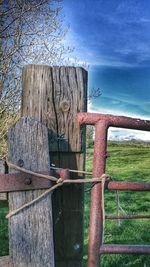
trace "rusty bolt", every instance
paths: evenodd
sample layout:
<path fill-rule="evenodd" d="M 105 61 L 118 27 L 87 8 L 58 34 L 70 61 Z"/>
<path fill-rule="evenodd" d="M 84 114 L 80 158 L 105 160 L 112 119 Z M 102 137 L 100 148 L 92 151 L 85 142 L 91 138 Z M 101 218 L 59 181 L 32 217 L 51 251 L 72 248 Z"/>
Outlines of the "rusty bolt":
<path fill-rule="evenodd" d="M 29 178 L 25 178 L 24 183 L 26 185 L 30 185 L 32 183 L 32 179 L 28 177 Z"/>
<path fill-rule="evenodd" d="M 81 251 L 81 245 L 77 243 L 76 245 L 75 243 L 73 247 L 74 249 L 77 253 Z"/>
<path fill-rule="evenodd" d="M 19 167 L 23 167 L 24 165 L 24 161 L 21 159 L 19 159 L 17 163 Z"/>

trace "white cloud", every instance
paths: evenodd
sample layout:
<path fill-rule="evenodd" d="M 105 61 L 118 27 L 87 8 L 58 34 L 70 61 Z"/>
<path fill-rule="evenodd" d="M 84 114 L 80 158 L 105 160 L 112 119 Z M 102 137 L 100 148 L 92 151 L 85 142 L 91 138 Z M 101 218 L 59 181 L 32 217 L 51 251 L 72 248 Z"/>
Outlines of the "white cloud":
<path fill-rule="evenodd" d="M 110 127 L 108 131 L 108 138 L 109 140 L 120 141 L 127 141 L 134 140 L 145 141 L 150 142 L 150 132 L 141 131 L 137 130 L 124 129 L 116 128 L 112 128 Z"/>
<path fill-rule="evenodd" d="M 118 128 L 114 128 L 110 127 L 108 133 L 108 138 L 109 140 L 122 141 L 127 141 L 135 139 L 137 140 L 146 141 L 150 142 L 150 132 L 142 131 L 138 130 L 122 129 Z M 88 112 L 94 113 L 109 114 L 121 116 L 126 116 L 140 119 L 149 120 L 149 117 L 139 116 L 135 114 L 125 113 L 122 114 L 120 110 L 117 111 L 110 108 L 108 111 L 108 107 L 106 108 L 94 107 L 92 103 L 89 103 L 88 108 Z"/>

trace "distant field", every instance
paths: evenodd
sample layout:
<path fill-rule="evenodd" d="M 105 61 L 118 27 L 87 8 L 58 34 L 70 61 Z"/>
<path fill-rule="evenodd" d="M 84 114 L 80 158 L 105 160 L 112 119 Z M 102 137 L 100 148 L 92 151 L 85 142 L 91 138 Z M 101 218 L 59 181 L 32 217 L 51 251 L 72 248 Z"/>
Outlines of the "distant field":
<path fill-rule="evenodd" d="M 143 181 L 150 182 L 150 144 L 138 144 L 130 143 L 110 142 L 107 149 L 110 155 L 107 161 L 106 173 L 110 175 L 113 180 Z M 119 223 L 115 220 L 105 222 L 105 243 L 122 244 L 150 244 L 150 224 L 148 219 L 141 220 L 140 219 L 132 220 L 121 220 Z M 150 194 L 147 192 L 139 193 L 141 192 L 128 192 L 118 192 L 120 207 L 120 214 L 146 214 L 150 213 Z M 102 258 L 102 267 L 123 267 L 127 266 L 144 267 L 150 267 L 150 256 L 113 255 L 104 255 Z M 117 214 L 117 192 L 105 191 L 105 210 L 106 214 Z M 89 210 L 90 194 L 86 192 L 85 201 L 85 227 L 84 225 L 85 233 L 84 260 L 84 266 L 86 266 L 87 258 L 87 243 L 89 220 Z M 92 159 L 93 149 L 87 149 L 87 170 L 92 171 Z"/>
<path fill-rule="evenodd" d="M 107 160 L 107 168 L 106 173 L 110 175 L 112 179 L 117 180 L 139 181 L 143 181 L 147 182 L 150 181 L 150 145 L 143 144 L 121 143 L 111 142 L 108 146 L 108 151 L 110 156 Z M 116 221 L 106 221 L 105 228 L 105 243 L 128 244 L 150 244 L 150 225 L 149 220 L 139 220 L 121 220 L 119 225 Z M 138 192 L 119 192 L 120 214 L 150 214 L 150 194 L 147 192 L 142 193 Z M 102 267 L 150 267 L 150 256 L 112 255 L 102 256 Z M 8 240 L 7 221 L 5 218 L 7 211 L 7 202 L 0 202 L 0 256 L 8 254 Z M 89 225 L 89 210 L 90 194 L 88 191 L 85 195 L 85 201 L 84 230 L 85 234 L 84 257 L 84 267 L 86 266 L 87 260 L 88 227 Z M 106 214 L 116 214 L 117 207 L 116 202 L 117 194 L 115 192 L 105 191 L 105 204 Z M 92 171 L 92 160 L 93 148 L 87 150 L 87 170 Z"/>

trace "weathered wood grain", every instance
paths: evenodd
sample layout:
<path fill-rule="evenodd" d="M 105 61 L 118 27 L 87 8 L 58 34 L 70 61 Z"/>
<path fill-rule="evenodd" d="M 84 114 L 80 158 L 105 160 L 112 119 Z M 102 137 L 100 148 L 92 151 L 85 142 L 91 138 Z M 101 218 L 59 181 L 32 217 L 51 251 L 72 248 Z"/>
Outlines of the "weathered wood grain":
<path fill-rule="evenodd" d="M 56 67 L 29 65 L 23 69 L 23 85 L 22 116 L 32 116 L 43 122 L 50 130 L 49 134 L 51 163 L 53 163 L 60 167 L 66 168 L 83 170 L 85 162 L 85 128 L 80 129 L 76 122 L 76 116 L 77 112 L 86 111 L 87 105 L 87 73 L 83 68 L 77 67 Z M 55 242 L 56 267 L 76 267 L 82 265 L 83 239 L 83 186 L 69 185 L 57 190 L 53 195 L 53 212 L 54 220 Z M 79 178 L 79 176 L 71 174 L 71 178 L 74 179 Z"/>
<path fill-rule="evenodd" d="M 10 260 L 9 256 L 2 256 L 4 257 L 0 257 L 0 267 L 11 267 L 10 264 L 9 260 Z"/>
<path fill-rule="evenodd" d="M 10 247 L 9 252 L 13 267 L 54 267 L 53 233 L 52 213 L 51 202 L 51 196 L 50 194 L 38 202 L 14 216 L 9 219 L 9 229 Z M 9 131 L 9 160 L 16 165 L 20 159 L 24 162 L 23 167 L 33 171 L 45 171 L 49 169 L 49 165 L 48 136 L 47 128 L 36 120 L 29 118 L 21 118 L 19 122 Z M 15 209 L 30 201 L 40 195 L 44 191 L 40 190 L 35 190 L 31 191 L 9 193 L 9 205 L 10 211 Z"/>
<path fill-rule="evenodd" d="M 80 132 L 80 126 L 76 122 L 76 114 L 82 111 L 86 111 L 87 101 L 87 72 L 83 68 L 77 67 L 51 67 L 42 65 L 29 65 L 24 68 L 22 82 L 23 80 L 22 112 L 22 115 L 36 118 L 40 121 L 44 123 L 51 131 L 51 136 L 50 151 L 58 151 L 58 141 L 57 137 L 59 137 L 59 151 L 64 152 L 81 152 L 84 145 L 85 140 L 84 135 L 85 131 Z"/>
<path fill-rule="evenodd" d="M 2 160 L 0 160 L 0 173 L 5 174 L 6 173 L 5 166 L 5 162 Z M 7 200 L 7 193 L 0 193 L 0 201 L 5 200 Z"/>

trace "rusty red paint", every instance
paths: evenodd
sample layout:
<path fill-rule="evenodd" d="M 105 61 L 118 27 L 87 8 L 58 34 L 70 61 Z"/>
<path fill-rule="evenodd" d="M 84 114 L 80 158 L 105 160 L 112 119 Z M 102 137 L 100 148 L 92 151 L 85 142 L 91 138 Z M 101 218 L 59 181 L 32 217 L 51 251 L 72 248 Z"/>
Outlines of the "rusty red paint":
<path fill-rule="evenodd" d="M 20 172 L 21 173 L 1 174 L 0 175 L 0 193 L 18 191 L 22 191 L 38 189 L 45 189 L 50 188 L 52 184 L 50 180 L 43 178 L 38 177 L 34 175 L 31 175 Z M 69 179 L 69 170 L 67 169 L 57 169 L 59 170 L 55 170 L 46 172 L 42 172 L 42 174 L 51 175 L 56 176 L 54 177 L 65 179 Z M 32 181 L 29 183 L 27 183 L 28 180 Z"/>
<path fill-rule="evenodd" d="M 38 177 L 31 175 L 33 176 L 23 173 L 16 173 L 14 174 L 0 174 L 0 192 L 9 192 L 18 191 L 35 189 L 44 188 L 48 188 L 51 186 L 51 182 L 50 181 L 46 179 L 42 179 Z M 27 179 L 31 179 L 31 183 L 28 185 L 26 182 Z"/>
<path fill-rule="evenodd" d="M 115 245 L 111 244 L 113 245 L 102 245 L 100 249 L 100 254 L 150 254 L 150 245 Z"/>
<path fill-rule="evenodd" d="M 149 131 L 150 131 L 150 121 L 130 118 L 129 117 L 108 115 L 88 113 L 79 113 L 77 116 L 77 120 L 79 124 L 95 125 L 95 141 L 94 148 L 93 171 L 93 177 L 98 177 L 104 173 L 105 173 L 105 161 L 107 157 L 106 147 L 107 143 L 107 131 L 109 127 L 116 127 Z M 98 267 L 101 265 L 99 264 L 98 249 L 101 248 L 99 253 L 135 253 L 150 254 L 150 246 L 140 246 L 106 245 L 102 245 L 103 221 L 102 210 L 101 208 L 102 204 L 101 183 L 94 185 L 91 191 L 91 200 L 90 219 L 89 238 L 88 261 L 88 267 Z M 110 181 L 104 185 L 108 188 L 106 189 L 117 190 L 149 191 L 150 185 L 145 183 L 141 183 L 119 182 Z"/>
<path fill-rule="evenodd" d="M 84 124 L 95 125 L 99 120 L 105 121 L 108 127 L 118 127 L 122 128 L 135 129 L 147 131 L 150 131 L 150 121 L 148 120 L 144 120 L 138 119 L 122 116 L 105 115 L 101 114 L 93 113 L 78 113 L 77 116 L 77 120 L 79 124 Z"/>
<path fill-rule="evenodd" d="M 94 185 L 91 191 L 91 198 L 90 219 L 90 224 L 89 237 L 88 258 L 88 267 L 94 267 L 99 266 L 99 250 L 101 243 L 102 245 L 103 226 L 103 222 L 102 217 L 103 217 L 102 210 L 102 204 L 101 183 L 99 183 Z M 95 143 L 94 148 L 93 169 L 93 177 L 98 177 L 105 173 L 105 161 L 107 142 L 107 124 L 103 121 L 98 121 L 96 125 L 95 126 Z"/>
<path fill-rule="evenodd" d="M 57 171 L 59 175 L 59 178 L 60 176 L 63 180 L 70 179 L 70 174 L 69 169 L 58 169 Z"/>
<path fill-rule="evenodd" d="M 125 190 L 138 191 L 150 191 L 150 183 L 138 182 L 140 183 L 134 182 L 128 182 L 112 181 L 108 181 L 107 183 L 106 181 L 105 187 L 106 189 L 113 190 L 123 190 L 121 191 Z"/>

